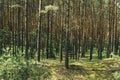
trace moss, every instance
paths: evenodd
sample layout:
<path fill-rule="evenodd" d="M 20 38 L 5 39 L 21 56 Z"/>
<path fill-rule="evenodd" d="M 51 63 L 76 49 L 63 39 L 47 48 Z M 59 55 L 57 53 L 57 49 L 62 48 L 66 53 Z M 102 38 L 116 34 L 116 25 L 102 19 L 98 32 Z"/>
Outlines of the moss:
<path fill-rule="evenodd" d="M 110 67 L 111 63 L 116 62 L 118 62 L 120 59 L 105 59 L 103 60 L 96 60 L 96 63 L 94 60 L 93 62 L 91 61 L 82 60 L 78 61 L 70 61 L 70 64 L 69 69 L 65 69 L 64 66 L 64 62 L 59 64 L 55 62 L 53 62 L 54 65 L 52 66 L 53 67 L 49 66 L 53 73 L 50 79 L 48 80 L 54 80 L 52 79 L 59 80 L 114 80 L 113 75 L 112 76 L 111 71 L 112 67 Z M 50 62 L 51 65 L 52 62 L 49 61 L 48 61 L 48 65 L 49 63 Z"/>

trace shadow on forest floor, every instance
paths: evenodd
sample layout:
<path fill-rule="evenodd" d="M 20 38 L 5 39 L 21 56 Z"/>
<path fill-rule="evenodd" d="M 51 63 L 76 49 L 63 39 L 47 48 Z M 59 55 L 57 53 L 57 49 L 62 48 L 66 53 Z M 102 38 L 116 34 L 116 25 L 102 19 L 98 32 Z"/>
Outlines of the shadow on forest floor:
<path fill-rule="evenodd" d="M 99 61 L 95 62 L 91 62 L 77 61 L 70 63 L 69 69 L 65 69 L 64 65 L 63 63 L 65 62 L 59 63 L 60 64 L 53 62 L 53 63 L 51 62 L 49 61 L 47 64 L 49 64 L 49 62 L 50 62 L 50 65 L 48 66 L 50 70 L 51 68 L 52 73 L 51 71 L 52 76 L 50 77 L 51 78 L 46 80 L 114 80 L 112 73 L 116 71 L 117 71 L 117 70 L 120 66 L 118 67 L 113 67 L 114 64 L 120 62 L 120 59 L 106 59 Z"/>

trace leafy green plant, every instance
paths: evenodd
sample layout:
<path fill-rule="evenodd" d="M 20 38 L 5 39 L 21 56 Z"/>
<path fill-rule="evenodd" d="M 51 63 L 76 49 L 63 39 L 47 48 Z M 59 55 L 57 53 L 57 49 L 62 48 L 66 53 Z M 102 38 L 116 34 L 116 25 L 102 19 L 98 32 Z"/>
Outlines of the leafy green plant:
<path fill-rule="evenodd" d="M 113 73 L 113 75 L 115 79 L 116 80 L 120 80 L 120 72 L 117 72 L 117 71 Z"/>
<path fill-rule="evenodd" d="M 12 57 L 8 55 L 9 56 L 2 56 L 0 59 L 0 66 L 1 64 L 0 71 L 0 79 L 9 80 L 27 80 L 28 78 L 37 80 L 46 78 L 50 75 L 50 70 L 46 67 L 43 66 L 39 64 L 33 64 L 33 62 L 34 60 L 25 61 L 24 59 L 20 57 L 18 58 Z"/>
<path fill-rule="evenodd" d="M 112 58 L 119 58 L 119 56 L 114 54 L 113 52 L 110 54 Z"/>
<path fill-rule="evenodd" d="M 115 80 L 120 80 L 120 71 L 114 71 L 116 72 L 112 73 Z M 118 70 L 120 66 L 120 62 L 116 62 L 118 63 L 114 63 L 112 67 L 113 69 L 117 69 L 118 67 Z M 119 58 L 119 56 L 117 55 L 115 55 L 112 53 L 111 52 L 112 58 Z"/>
<path fill-rule="evenodd" d="M 9 43 L 8 39 L 9 41 L 10 39 L 10 31 L 4 29 L 0 29 L 0 54 L 2 52 L 2 48 L 5 48 Z"/>

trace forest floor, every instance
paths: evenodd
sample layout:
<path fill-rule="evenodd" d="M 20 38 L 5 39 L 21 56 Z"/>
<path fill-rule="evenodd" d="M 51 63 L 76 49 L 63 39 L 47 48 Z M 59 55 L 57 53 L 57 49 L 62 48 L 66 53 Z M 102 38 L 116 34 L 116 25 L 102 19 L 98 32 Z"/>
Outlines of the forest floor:
<path fill-rule="evenodd" d="M 119 68 L 120 66 L 119 67 L 118 62 L 120 65 L 120 59 L 118 58 L 110 58 L 108 59 L 98 60 L 94 60 L 90 61 L 86 59 L 81 59 L 78 61 L 71 60 L 69 63 L 70 67 L 69 65 L 69 69 L 65 69 L 64 64 L 64 62 L 60 63 L 59 60 L 43 60 L 41 64 L 42 64 L 47 67 L 51 70 L 51 76 L 45 80 L 115 80 L 112 74 L 113 73 L 116 71 L 120 70 Z"/>

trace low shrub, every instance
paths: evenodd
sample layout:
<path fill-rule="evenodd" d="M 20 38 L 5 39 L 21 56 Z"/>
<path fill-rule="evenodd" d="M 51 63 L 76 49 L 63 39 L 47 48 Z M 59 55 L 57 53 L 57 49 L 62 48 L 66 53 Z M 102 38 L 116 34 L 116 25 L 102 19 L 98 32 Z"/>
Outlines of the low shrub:
<path fill-rule="evenodd" d="M 33 64 L 33 61 L 31 60 L 26 62 L 24 59 L 16 58 L 8 56 L 2 56 L 0 59 L 0 79 L 7 80 L 27 80 L 29 79 L 34 80 L 38 80 L 42 79 L 42 80 L 48 77 L 49 77 L 50 73 L 50 70 L 46 67 L 39 64 Z"/>
<path fill-rule="evenodd" d="M 113 73 L 114 79 L 116 80 L 120 80 L 120 72 L 117 72 L 117 71 Z"/>
<path fill-rule="evenodd" d="M 116 72 L 112 73 L 115 80 L 120 80 L 120 71 L 114 71 Z M 116 62 L 118 63 L 114 63 L 112 67 L 113 68 L 117 69 L 118 67 L 118 70 L 120 66 L 120 62 Z M 112 53 L 111 54 L 112 58 L 120 58 L 119 56 Z"/>

